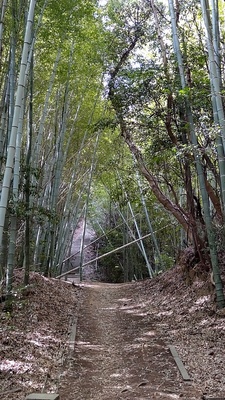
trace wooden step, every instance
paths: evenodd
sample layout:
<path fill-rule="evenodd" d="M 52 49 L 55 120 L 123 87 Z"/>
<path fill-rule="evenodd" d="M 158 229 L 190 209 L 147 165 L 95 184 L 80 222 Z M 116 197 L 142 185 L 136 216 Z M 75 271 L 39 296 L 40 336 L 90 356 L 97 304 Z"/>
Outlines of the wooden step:
<path fill-rule="evenodd" d="M 29 395 L 28 395 L 25 400 L 59 400 L 60 398 L 59 399 L 59 394 L 47 393 L 33 393 Z"/>

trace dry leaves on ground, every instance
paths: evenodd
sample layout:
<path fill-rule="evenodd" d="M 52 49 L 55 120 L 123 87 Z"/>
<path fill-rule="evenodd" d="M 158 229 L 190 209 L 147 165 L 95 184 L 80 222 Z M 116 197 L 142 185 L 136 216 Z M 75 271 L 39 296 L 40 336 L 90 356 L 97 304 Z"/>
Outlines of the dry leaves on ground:
<path fill-rule="evenodd" d="M 12 400 L 12 391 L 16 390 L 16 399 L 20 400 L 24 400 L 26 394 L 44 390 L 51 392 L 56 391 L 60 380 L 65 371 L 64 364 L 65 359 L 69 350 L 68 341 L 68 332 L 69 326 L 75 316 L 76 316 L 79 302 L 80 290 L 67 283 L 53 279 L 48 279 L 35 273 L 31 273 L 30 285 L 22 291 L 22 273 L 17 270 L 14 284 L 15 294 L 12 313 L 0 312 L 0 342 L 1 346 L 0 357 L 0 396 L 1 400 Z"/>

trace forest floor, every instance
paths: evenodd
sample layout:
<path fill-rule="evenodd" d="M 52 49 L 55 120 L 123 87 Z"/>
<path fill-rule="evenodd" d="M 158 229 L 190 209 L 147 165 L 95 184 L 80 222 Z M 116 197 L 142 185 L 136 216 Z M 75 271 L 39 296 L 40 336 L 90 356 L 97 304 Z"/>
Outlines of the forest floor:
<path fill-rule="evenodd" d="M 32 274 L 30 286 L 24 291 L 20 289 L 21 273 L 16 273 L 17 297 L 11 314 L 2 311 L 0 315 L 0 400 L 24 400 L 26 395 L 33 392 L 58 392 L 63 400 L 115 400 L 180 399 L 225 399 L 225 319 L 223 311 L 216 311 L 210 291 L 210 280 L 195 279 L 192 285 L 188 284 L 182 268 L 178 266 L 151 280 L 127 284 L 108 284 L 92 282 L 74 286 L 66 282 L 44 278 L 37 274 Z M 189 382 L 183 381 L 168 347 L 173 344 L 193 381 Z M 70 326 L 77 326 L 75 343 L 70 341 Z"/>

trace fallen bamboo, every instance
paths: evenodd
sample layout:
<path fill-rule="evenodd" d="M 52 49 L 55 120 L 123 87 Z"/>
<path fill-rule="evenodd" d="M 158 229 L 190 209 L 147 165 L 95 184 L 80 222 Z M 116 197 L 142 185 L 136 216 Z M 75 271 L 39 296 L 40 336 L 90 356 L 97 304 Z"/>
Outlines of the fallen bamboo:
<path fill-rule="evenodd" d="M 152 235 L 152 233 L 148 233 L 150 234 L 147 234 L 142 237 L 128 243 L 113 250 L 100 256 L 93 259 L 85 263 L 80 266 L 74 268 L 56 277 L 56 279 L 58 279 L 69 274 L 71 274 L 71 272 L 73 272 L 88 265 L 92 264 L 92 263 L 101 259 L 122 249 L 131 245 Z M 165 227 L 172 225 L 170 224 L 158 230 L 161 230 L 167 228 Z"/>
<path fill-rule="evenodd" d="M 80 251 L 79 249 L 78 251 L 69 256 L 60 263 L 63 264 L 70 259 L 81 252 Z M 92 245 L 103 237 L 105 235 L 101 235 L 103 236 L 99 237 L 93 241 L 89 243 L 89 244 L 84 247 L 84 249 L 86 249 L 90 246 Z M 60 265 L 58 264 L 55 266 L 57 267 Z"/>
<path fill-rule="evenodd" d="M 84 247 L 84 249 L 85 249 L 94 244 L 107 235 L 118 228 L 120 226 L 124 223 L 123 222 L 119 224 L 112 229 L 105 233 L 100 236 L 94 240 Z M 63 264 L 74 256 L 80 253 L 80 251 L 78 251 L 69 256 L 60 263 Z M 57 267 L 60 265 L 58 264 L 55 266 Z M 129 219 L 127 220 L 129 220 L 133 219 L 131 218 Z M 138 215 L 137 213 L 135 216 Z"/>

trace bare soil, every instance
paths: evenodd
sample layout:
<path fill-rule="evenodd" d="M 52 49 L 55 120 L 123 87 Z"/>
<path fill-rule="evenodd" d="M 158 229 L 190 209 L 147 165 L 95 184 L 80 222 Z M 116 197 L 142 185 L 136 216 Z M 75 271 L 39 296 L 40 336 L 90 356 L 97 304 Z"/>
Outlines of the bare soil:
<path fill-rule="evenodd" d="M 84 285 L 84 299 L 81 306 L 82 312 L 79 318 L 75 350 L 69 364 L 69 376 L 62 384 L 60 391 L 63 399 L 91 399 L 95 400 L 134 399 L 177 399 L 181 397 L 188 399 L 200 398 L 201 391 L 197 389 L 196 384 L 183 383 L 167 345 L 167 337 L 160 329 L 160 321 L 151 310 L 151 306 L 147 305 L 139 294 L 134 296 L 134 286 L 122 284 L 117 285 L 97 284 Z"/>
<path fill-rule="evenodd" d="M 74 287 L 70 284 L 52 279 L 46 279 L 34 273 L 31 278 L 31 284 L 25 292 L 20 290 L 21 274 L 16 274 L 17 295 L 12 314 L 1 312 L 0 341 L 0 400 L 24 400 L 26 394 L 34 392 L 59 392 L 63 400 L 85 399 L 89 400 L 140 399 L 176 399 L 181 398 L 189 400 L 214 398 L 225 399 L 225 327 L 224 310 L 216 311 L 213 293 L 211 292 L 209 279 L 196 276 L 191 286 L 188 282 L 182 266 L 178 266 L 156 278 L 136 283 L 113 285 L 93 282 Z M 168 349 L 171 344 L 175 346 L 192 380 L 190 383 L 184 382 Z M 73 324 L 78 316 L 76 340 L 73 351 L 69 342 L 69 327 Z"/>

